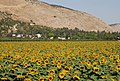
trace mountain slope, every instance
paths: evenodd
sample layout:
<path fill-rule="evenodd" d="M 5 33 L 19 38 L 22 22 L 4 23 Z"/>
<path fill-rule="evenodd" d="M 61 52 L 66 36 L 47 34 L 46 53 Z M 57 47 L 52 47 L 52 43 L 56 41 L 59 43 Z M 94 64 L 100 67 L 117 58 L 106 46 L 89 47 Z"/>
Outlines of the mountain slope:
<path fill-rule="evenodd" d="M 6 12 L 12 14 L 12 16 L 11 14 L 12 19 L 28 22 L 32 21 L 31 20 L 37 24 L 37 25 L 41 25 L 50 27 L 57 28 L 67 27 L 71 29 L 75 28 L 76 27 L 80 29 L 80 30 L 91 31 L 98 31 L 96 30 L 103 31 L 112 31 L 112 28 L 105 23 L 101 20 L 91 15 L 84 12 L 82 12 L 78 11 L 63 7 L 59 6 L 51 5 L 40 1 L 40 2 L 36 0 L 0 0 L 0 11 L 2 12 Z"/>
<path fill-rule="evenodd" d="M 112 27 L 114 32 L 120 32 L 120 23 L 115 23 L 117 24 L 111 24 L 110 26 Z"/>

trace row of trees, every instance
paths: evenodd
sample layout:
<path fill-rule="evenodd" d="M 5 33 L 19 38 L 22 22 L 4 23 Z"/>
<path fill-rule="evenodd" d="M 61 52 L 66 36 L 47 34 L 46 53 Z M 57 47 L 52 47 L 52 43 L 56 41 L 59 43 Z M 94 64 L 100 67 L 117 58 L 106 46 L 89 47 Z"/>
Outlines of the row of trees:
<path fill-rule="evenodd" d="M 71 38 L 68 40 L 116 40 L 119 36 L 120 38 L 120 33 L 118 32 L 111 32 L 113 33 L 103 31 L 101 32 L 98 31 L 98 32 L 91 31 L 89 32 L 81 30 L 79 30 L 78 28 L 70 29 L 66 28 L 68 27 L 58 28 L 53 28 L 44 26 L 36 25 L 35 24 L 31 19 L 30 23 L 27 23 L 19 21 L 14 20 L 10 18 L 3 18 L 5 19 L 1 19 L 0 24 L 0 37 L 3 38 L 9 38 L 7 37 L 11 38 L 10 37 L 12 38 L 12 34 L 18 34 L 29 35 L 33 35 L 38 34 L 38 33 L 42 35 L 42 37 L 38 39 L 42 39 L 49 40 L 51 36 L 52 37 L 55 39 L 57 39 L 59 37 L 63 37 L 67 39 L 69 38 L 67 37 Z M 18 30 L 13 30 L 16 28 Z"/>

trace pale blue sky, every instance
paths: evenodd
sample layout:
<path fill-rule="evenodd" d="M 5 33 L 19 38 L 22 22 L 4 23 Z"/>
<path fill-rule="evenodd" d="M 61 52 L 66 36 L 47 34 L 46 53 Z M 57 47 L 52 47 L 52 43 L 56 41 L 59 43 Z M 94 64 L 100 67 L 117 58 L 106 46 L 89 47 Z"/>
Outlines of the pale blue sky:
<path fill-rule="evenodd" d="M 81 11 L 83 11 L 93 15 L 94 16 L 98 17 L 99 18 L 105 22 L 109 24 L 118 23 L 120 23 L 120 0 L 40 0 L 51 4 L 54 4 L 59 5 L 74 9 Z"/>

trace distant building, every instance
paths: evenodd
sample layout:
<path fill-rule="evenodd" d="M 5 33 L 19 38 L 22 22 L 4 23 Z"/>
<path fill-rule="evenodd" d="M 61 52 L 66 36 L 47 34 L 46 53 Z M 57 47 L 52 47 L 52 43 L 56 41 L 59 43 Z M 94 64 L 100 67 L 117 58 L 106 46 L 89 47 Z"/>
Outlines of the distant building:
<path fill-rule="evenodd" d="M 70 37 L 68 37 L 68 40 L 70 40 Z"/>
<path fill-rule="evenodd" d="M 12 37 L 16 37 L 16 34 L 12 34 Z"/>
<path fill-rule="evenodd" d="M 64 37 L 58 37 L 59 40 L 66 40 L 66 38 Z"/>
<path fill-rule="evenodd" d="M 16 37 L 20 38 L 24 36 L 23 34 L 18 34 Z"/>
<path fill-rule="evenodd" d="M 32 35 L 28 35 L 29 38 L 32 38 Z"/>
<path fill-rule="evenodd" d="M 36 38 L 34 37 L 30 38 L 32 39 Z"/>
<path fill-rule="evenodd" d="M 120 40 L 120 37 L 117 37 L 117 40 Z"/>
<path fill-rule="evenodd" d="M 51 40 L 55 38 L 54 37 L 50 37 Z"/>
<path fill-rule="evenodd" d="M 43 35 L 40 34 L 36 34 L 37 38 L 39 38 Z"/>

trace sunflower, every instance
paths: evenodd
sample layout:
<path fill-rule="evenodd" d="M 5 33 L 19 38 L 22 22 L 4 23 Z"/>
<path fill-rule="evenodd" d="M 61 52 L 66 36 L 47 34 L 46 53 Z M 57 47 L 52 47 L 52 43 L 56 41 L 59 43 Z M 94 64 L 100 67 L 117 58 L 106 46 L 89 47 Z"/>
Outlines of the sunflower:
<path fill-rule="evenodd" d="M 61 63 L 61 60 L 57 60 L 58 63 Z"/>
<path fill-rule="evenodd" d="M 30 69 L 30 73 L 28 74 L 33 74 L 37 71 L 34 69 Z"/>
<path fill-rule="evenodd" d="M 0 63 L 0 69 L 3 67 Z"/>
<path fill-rule="evenodd" d="M 62 70 L 59 74 L 60 79 L 64 78 L 65 74 L 66 76 L 67 71 L 66 70 Z"/>
<path fill-rule="evenodd" d="M 52 69 L 48 71 L 50 74 L 56 72 L 54 71 L 56 70 Z"/>
<path fill-rule="evenodd" d="M 62 65 L 66 64 L 66 61 L 61 61 L 61 64 L 64 64 Z"/>
<path fill-rule="evenodd" d="M 70 81 L 68 80 L 62 80 L 65 81 Z"/>
<path fill-rule="evenodd" d="M 98 57 L 95 57 L 94 60 L 97 61 L 98 59 Z"/>
<path fill-rule="evenodd" d="M 38 80 L 39 81 L 44 81 L 44 78 L 43 77 Z"/>
<path fill-rule="evenodd" d="M 20 58 L 20 55 L 15 55 L 14 58 L 16 59 Z"/>
<path fill-rule="evenodd" d="M 42 61 L 44 59 L 42 57 L 38 60 Z"/>
<path fill-rule="evenodd" d="M 111 80 L 111 81 L 115 81 L 112 77 Z"/>
<path fill-rule="evenodd" d="M 110 55 L 109 58 L 111 60 L 113 60 L 113 55 Z"/>
<path fill-rule="evenodd" d="M 120 65 L 117 65 L 116 68 L 118 70 L 120 70 Z"/>
<path fill-rule="evenodd" d="M 53 77 L 52 76 L 48 76 L 47 79 L 49 81 L 53 81 Z"/>
<path fill-rule="evenodd" d="M 120 56 L 119 55 L 115 55 L 115 58 L 118 59 L 120 58 Z"/>
<path fill-rule="evenodd" d="M 37 70 L 33 69 L 30 69 L 30 72 L 35 72 Z"/>
<path fill-rule="evenodd" d="M 35 72 L 36 75 L 39 75 L 39 72 Z"/>
<path fill-rule="evenodd" d="M 1 78 L 2 81 L 4 81 L 8 80 L 8 79 L 4 77 L 5 78 Z"/>
<path fill-rule="evenodd" d="M 116 64 L 116 61 L 113 61 L 113 64 Z"/>
<path fill-rule="evenodd" d="M 14 73 L 15 71 L 15 69 L 11 69 L 10 72 Z"/>
<path fill-rule="evenodd" d="M 66 66 L 65 65 L 65 70 L 68 70 L 68 72 L 71 68 L 72 67 Z"/>
<path fill-rule="evenodd" d="M 58 70 L 59 69 L 61 68 L 61 64 L 59 62 L 57 65 Z"/>
<path fill-rule="evenodd" d="M 4 58 L 4 56 L 0 56 L 0 60 L 3 60 Z"/>
<path fill-rule="evenodd" d="M 76 74 L 74 77 L 73 75 L 73 80 L 80 80 L 80 79 Z"/>
<path fill-rule="evenodd" d="M 30 61 L 31 62 L 35 62 L 35 58 L 31 58 Z"/>
<path fill-rule="evenodd" d="M 93 62 L 92 64 L 93 66 L 97 66 L 98 64 L 98 62 Z"/>
<path fill-rule="evenodd" d="M 102 64 L 107 62 L 107 60 L 105 59 L 101 59 L 100 62 Z"/>
<path fill-rule="evenodd" d="M 94 72 L 98 72 L 100 69 L 98 67 L 94 67 L 93 70 Z"/>
<path fill-rule="evenodd" d="M 91 67 L 89 66 L 91 66 L 91 62 L 86 62 L 87 66 Z"/>
<path fill-rule="evenodd" d="M 80 68 L 82 71 L 85 67 L 84 66 L 80 66 Z"/>
<path fill-rule="evenodd" d="M 115 67 L 113 65 L 109 65 L 109 68 L 112 69 Z"/>
<path fill-rule="evenodd" d="M 86 57 L 88 60 L 90 58 L 90 54 L 87 54 Z"/>
<path fill-rule="evenodd" d="M 25 78 L 24 81 L 33 81 L 29 78 Z"/>
<path fill-rule="evenodd" d="M 28 65 L 28 63 L 24 63 L 23 67 L 24 66 L 25 69 Z"/>
<path fill-rule="evenodd" d="M 64 78 L 65 74 L 66 73 L 63 72 L 59 73 L 59 75 L 60 79 Z"/>
<path fill-rule="evenodd" d="M 17 77 L 18 79 L 22 79 L 26 77 L 25 76 L 19 75 Z"/>
<path fill-rule="evenodd" d="M 116 59 L 116 62 L 120 63 L 120 59 Z"/>
<path fill-rule="evenodd" d="M 41 66 L 42 65 L 41 61 L 37 61 L 37 63 L 36 61 L 37 65 Z"/>
<path fill-rule="evenodd" d="M 13 64 L 13 68 L 16 68 L 18 65 L 17 64 Z"/>
<path fill-rule="evenodd" d="M 49 61 L 48 60 L 44 60 L 45 65 L 46 64 L 49 64 Z"/>
<path fill-rule="evenodd" d="M 106 63 L 107 61 L 107 59 L 103 59 L 103 62 Z"/>
<path fill-rule="evenodd" d="M 102 79 L 107 79 L 107 76 L 101 76 Z"/>
<path fill-rule="evenodd" d="M 77 75 L 79 74 L 79 71 L 75 71 L 74 74 Z"/>

